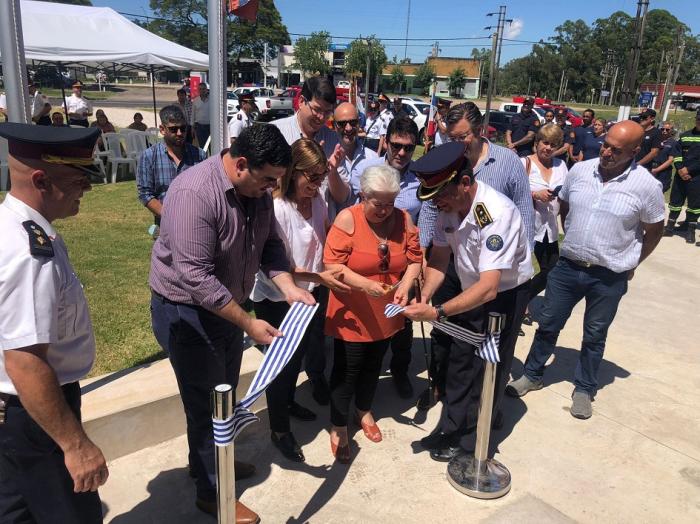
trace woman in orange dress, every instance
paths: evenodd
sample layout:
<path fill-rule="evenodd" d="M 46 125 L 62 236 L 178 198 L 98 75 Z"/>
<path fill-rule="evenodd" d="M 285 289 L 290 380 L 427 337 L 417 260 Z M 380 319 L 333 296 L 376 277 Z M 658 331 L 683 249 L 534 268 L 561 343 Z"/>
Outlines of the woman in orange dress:
<path fill-rule="evenodd" d="M 371 413 L 371 406 L 376 389 L 383 358 L 392 336 L 403 327 L 404 321 L 400 315 L 387 320 L 383 310 L 388 303 L 406 304 L 415 278 L 419 275 L 422 262 L 417 230 L 408 213 L 393 206 L 400 189 L 399 172 L 387 165 L 367 168 L 360 178 L 361 203 L 344 210 L 338 215 L 328 234 L 324 250 L 324 263 L 327 270 L 343 270 L 339 278 L 353 289 L 350 293 L 331 292 L 326 315 L 325 334 L 334 338 L 334 363 L 331 375 L 331 450 L 339 462 L 346 463 L 351 460 L 347 427 L 351 398 L 355 396 L 356 418 L 368 439 L 377 442 L 382 441 L 382 435 Z"/>

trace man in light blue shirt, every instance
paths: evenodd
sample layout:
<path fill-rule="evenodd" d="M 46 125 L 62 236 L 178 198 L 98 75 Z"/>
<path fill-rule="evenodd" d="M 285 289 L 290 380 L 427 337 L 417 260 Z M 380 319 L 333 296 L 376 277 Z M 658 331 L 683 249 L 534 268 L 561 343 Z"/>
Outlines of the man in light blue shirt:
<path fill-rule="evenodd" d="M 546 363 L 553 352 L 560 332 L 576 304 L 585 298 L 584 332 L 580 357 L 574 375 L 574 389 L 571 413 L 575 418 L 586 419 L 592 415 L 591 401 L 596 393 L 598 369 L 604 353 L 607 332 L 615 317 L 619 303 L 635 270 L 654 250 L 662 236 L 665 213 L 661 184 L 644 168 L 637 165 L 634 159 L 639 150 L 644 131 L 640 125 L 632 121 L 624 121 L 611 128 L 601 149 L 600 158 L 577 163 L 570 171 L 559 195 L 565 234 L 559 261 L 549 274 L 539 325 L 524 367 L 524 375 L 507 386 L 506 391 L 512 396 L 520 396 L 543 387 L 542 379 Z"/>

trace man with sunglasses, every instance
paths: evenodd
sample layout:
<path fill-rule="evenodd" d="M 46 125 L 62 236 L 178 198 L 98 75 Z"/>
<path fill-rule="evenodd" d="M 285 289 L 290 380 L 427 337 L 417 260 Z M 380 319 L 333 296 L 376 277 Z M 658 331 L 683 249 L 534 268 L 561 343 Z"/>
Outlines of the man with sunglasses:
<path fill-rule="evenodd" d="M 275 126 L 261 125 L 245 129 L 229 150 L 213 156 L 186 171 L 172 183 L 163 209 L 162 232 L 153 248 L 149 283 L 152 291 L 151 306 L 152 324 L 155 337 L 169 358 L 176 376 L 186 416 L 190 466 L 196 488 L 196 506 L 204 512 L 216 515 L 216 495 L 215 450 L 211 417 L 210 394 L 215 385 L 226 383 L 237 387 L 243 350 L 243 330 L 258 344 L 269 344 L 282 333 L 265 321 L 251 317 L 241 306 L 251 294 L 257 272 L 262 271 L 276 286 L 287 302 L 316 303 L 311 293 L 295 286 L 284 244 L 278 235 L 271 192 L 291 165 L 291 149 Z M 259 522 L 258 517 L 241 503 L 236 503 L 237 522 Z M 240 478 L 254 474 L 254 466 L 236 462 L 236 476 Z"/>
<path fill-rule="evenodd" d="M 498 411 L 508 377 L 521 320 L 529 298 L 529 283 L 533 274 L 528 231 L 515 204 L 500 192 L 475 177 L 470 161 L 465 155 L 466 145 L 461 142 L 452 142 L 435 148 L 411 165 L 420 181 L 418 199 L 434 201 L 439 210 L 420 303 L 406 307 L 405 316 L 416 321 L 443 321 L 447 319 L 472 331 L 484 333 L 490 312 L 505 315 L 501 332 L 494 398 L 494 412 Z M 461 448 L 460 443 L 470 423 L 470 406 L 479 395 L 483 360 L 475 355 L 476 346 L 451 338 L 446 380 L 445 415 L 437 432 L 423 439 L 422 445 L 431 450 L 431 459 L 448 462 Z M 443 302 L 435 296 L 446 276 L 452 258 L 459 281 L 459 293 Z"/>
<path fill-rule="evenodd" d="M 333 114 L 336 102 L 336 95 L 335 86 L 327 77 L 315 76 L 306 80 L 303 85 L 299 102 L 299 108 L 296 114 L 270 123 L 279 129 L 289 145 L 293 143 L 300 138 L 308 138 L 313 140 L 323 147 L 326 157 L 330 159 L 334 155 L 340 154 L 342 149 L 339 143 L 338 135 L 333 130 L 326 126 L 326 122 Z M 324 184 L 320 189 L 325 198 L 329 208 L 329 217 L 334 217 L 337 213 L 347 202 L 350 195 L 350 179 L 344 178 L 337 170 L 331 170 Z"/>
<path fill-rule="evenodd" d="M 360 195 L 360 175 L 369 167 L 378 165 L 387 164 L 400 172 L 400 191 L 395 200 L 395 206 L 408 212 L 415 224 L 418 219 L 422 205 L 416 194 L 419 184 L 418 180 L 410 167 L 411 160 L 417 144 L 419 135 L 417 125 L 409 117 L 391 119 L 386 132 L 388 148 L 385 156 L 380 158 L 368 159 L 360 163 L 354 171 L 354 175 L 351 181 L 354 195 Z M 412 323 L 407 321 L 405 328 L 394 336 L 391 343 L 392 355 L 390 368 L 398 394 L 402 398 L 407 399 L 413 397 L 413 387 L 408 376 L 408 370 L 411 360 L 411 349 L 413 340 Z"/>
<path fill-rule="evenodd" d="M 170 185 L 179 174 L 186 169 L 206 159 L 206 152 L 186 142 L 188 126 L 185 116 L 178 105 L 169 105 L 162 108 L 159 113 L 161 122 L 159 130 L 163 137 L 163 141 L 152 146 L 143 152 L 139 160 L 136 179 L 139 201 L 154 215 L 155 233 L 160 224 L 163 202 Z"/>

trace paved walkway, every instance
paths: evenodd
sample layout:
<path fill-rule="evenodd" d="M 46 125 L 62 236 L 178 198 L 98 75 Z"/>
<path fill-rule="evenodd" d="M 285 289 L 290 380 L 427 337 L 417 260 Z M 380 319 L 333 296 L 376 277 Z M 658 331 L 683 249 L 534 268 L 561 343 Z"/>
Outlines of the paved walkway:
<path fill-rule="evenodd" d="M 389 377 L 381 377 L 375 412 L 386 439 L 375 445 L 357 431 L 354 436 L 354 462 L 347 466 L 332 463 L 329 445 L 327 408 L 320 409 L 311 399 L 307 382 L 300 387 L 297 400 L 319 412 L 318 422 L 292 425 L 308 459 L 303 466 L 287 462 L 270 443 L 265 409 L 260 413 L 262 421 L 248 428 L 237 441 L 237 457 L 257 464 L 256 478 L 236 484 L 241 500 L 257 511 L 265 522 L 359 523 L 478 522 L 506 523 L 589 522 L 700 522 L 700 344 L 698 334 L 700 302 L 700 250 L 677 237 L 663 239 L 660 247 L 635 275 L 609 335 L 606 354 L 600 370 L 601 387 L 594 403 L 594 416 L 586 422 L 572 418 L 569 413 L 572 376 L 581 336 L 582 306 L 576 309 L 560 338 L 559 345 L 545 377 L 546 388 L 520 399 L 505 400 L 505 427 L 492 435 L 498 459 L 512 471 L 512 491 L 502 499 L 489 501 L 474 500 L 455 491 L 445 479 L 445 465 L 433 461 L 415 443 L 434 428 L 440 413 L 437 406 L 422 419 L 410 402 L 399 400 Z M 102 493 L 109 523 L 210 523 L 214 520 L 193 508 L 193 488 L 186 472 L 186 441 L 183 437 L 114 461 L 110 478 Z M 413 368 L 417 393 L 425 387 L 421 341 L 415 340 Z M 518 377 L 535 329 L 526 327 L 526 335 L 518 344 L 513 372 Z"/>

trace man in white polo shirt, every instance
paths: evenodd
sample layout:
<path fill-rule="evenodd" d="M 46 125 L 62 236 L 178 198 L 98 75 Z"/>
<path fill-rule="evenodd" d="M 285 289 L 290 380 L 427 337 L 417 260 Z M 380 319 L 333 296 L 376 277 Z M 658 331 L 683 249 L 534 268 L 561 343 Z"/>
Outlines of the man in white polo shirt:
<path fill-rule="evenodd" d="M 465 156 L 465 143 L 452 142 L 437 147 L 410 165 L 421 182 L 417 197 L 422 200 L 433 199 L 439 210 L 422 295 L 422 302 L 406 308 L 405 315 L 413 321 L 441 321 L 447 319 L 472 331 L 484 333 L 489 312 L 506 315 L 500 337 L 499 358 L 494 395 L 494 413 L 498 410 L 508 378 L 520 326 L 528 300 L 529 281 L 533 275 L 528 231 L 515 204 L 509 199 L 485 183 L 476 180 L 469 161 Z M 475 346 L 453 338 L 448 358 L 445 398 L 445 415 L 437 432 L 421 440 L 423 447 L 431 450 L 431 459 L 448 462 L 459 450 L 459 441 L 476 422 L 469 419 L 470 406 L 481 381 L 482 360 L 475 355 Z M 429 302 L 441 285 L 447 271 L 452 253 L 462 292 L 445 302 L 431 306 Z"/>
<path fill-rule="evenodd" d="M 559 262 L 548 276 L 543 308 L 539 318 L 539 325 L 524 367 L 524 375 L 507 386 L 506 392 L 512 396 L 520 396 L 543 387 L 542 379 L 546 363 L 553 352 L 560 332 L 576 304 L 585 298 L 584 330 L 580 358 L 574 374 L 571 414 L 576 418 L 587 419 L 592 415 L 592 400 L 596 393 L 598 368 L 602 360 L 608 330 L 614 319 L 620 301 L 636 268 L 652 253 L 662 236 L 665 213 L 661 183 L 643 167 L 638 166 L 634 160 L 639 151 L 644 129 L 632 120 L 615 124 L 607 134 L 599 158 L 577 163 L 569 173 L 559 195 L 565 234 Z"/>

